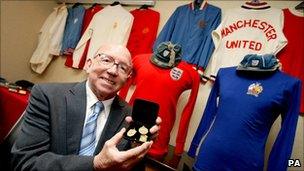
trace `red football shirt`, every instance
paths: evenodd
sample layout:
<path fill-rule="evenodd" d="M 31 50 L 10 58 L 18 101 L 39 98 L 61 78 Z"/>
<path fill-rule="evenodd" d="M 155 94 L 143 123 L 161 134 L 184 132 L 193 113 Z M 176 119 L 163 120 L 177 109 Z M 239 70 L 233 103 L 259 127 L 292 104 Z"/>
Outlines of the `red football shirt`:
<path fill-rule="evenodd" d="M 139 54 L 148 53 L 152 53 L 152 50 L 154 42 L 156 38 L 160 15 L 159 12 L 149 9 L 136 9 L 130 12 L 134 17 L 134 19 L 129 39 L 127 44 L 127 48 L 128 48 L 133 58 L 134 57 Z"/>
<path fill-rule="evenodd" d="M 181 154 L 183 151 L 185 141 L 189 123 L 194 107 L 198 92 L 200 79 L 198 74 L 190 65 L 185 62 L 181 62 L 175 67 L 171 69 L 165 69 L 155 65 L 150 62 L 150 58 L 152 54 L 142 54 L 144 55 L 139 55 L 133 58 L 134 74 L 132 78 L 129 82 L 133 82 L 136 87 L 131 98 L 129 103 L 132 105 L 134 100 L 138 98 L 158 103 L 160 106 L 159 115 L 162 119 L 161 127 L 158 138 L 153 144 L 148 154 L 155 157 L 161 157 L 166 154 L 170 138 L 170 134 L 175 122 L 177 102 L 182 93 L 187 90 L 191 90 L 190 96 L 186 105 L 184 108 L 182 113 L 177 136 L 176 141 L 175 154 Z M 122 91 L 127 91 L 130 85 L 126 85 Z"/>
<path fill-rule="evenodd" d="M 304 34 L 304 17 L 298 16 L 295 15 L 291 13 L 289 9 L 283 9 L 284 15 L 284 27 L 283 31 L 288 41 L 288 43 L 286 47 L 278 54 L 278 58 L 279 58 L 282 64 L 282 70 L 287 73 L 298 78 L 302 81 L 303 86 L 304 80 L 304 38 L 303 40 Z M 300 112 L 304 114 L 304 87 L 302 86 L 301 99 L 301 107 Z"/>

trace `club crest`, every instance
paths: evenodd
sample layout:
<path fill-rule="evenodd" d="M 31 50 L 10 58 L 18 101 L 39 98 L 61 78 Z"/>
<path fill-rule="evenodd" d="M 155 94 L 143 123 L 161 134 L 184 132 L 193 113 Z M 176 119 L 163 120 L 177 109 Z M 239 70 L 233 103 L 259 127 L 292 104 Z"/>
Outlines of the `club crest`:
<path fill-rule="evenodd" d="M 202 19 L 198 22 L 198 26 L 200 29 L 204 29 L 206 26 L 206 21 Z"/>
<path fill-rule="evenodd" d="M 149 32 L 149 28 L 147 27 L 145 27 L 142 31 L 143 34 L 147 34 Z"/>
<path fill-rule="evenodd" d="M 176 67 L 175 67 L 171 69 L 170 74 L 171 78 L 174 80 L 179 80 L 182 76 L 183 72 L 184 71 Z"/>
<path fill-rule="evenodd" d="M 248 88 L 247 94 L 250 95 L 254 95 L 252 96 L 258 97 L 259 95 L 263 90 L 263 87 L 259 84 L 261 83 L 254 83 L 252 84 L 248 87 Z"/>
<path fill-rule="evenodd" d="M 167 57 L 170 53 L 170 51 L 166 50 L 164 50 L 162 55 L 165 57 Z"/>
<path fill-rule="evenodd" d="M 259 60 L 252 60 L 251 64 L 252 62 L 252 66 L 258 66 L 259 64 Z"/>

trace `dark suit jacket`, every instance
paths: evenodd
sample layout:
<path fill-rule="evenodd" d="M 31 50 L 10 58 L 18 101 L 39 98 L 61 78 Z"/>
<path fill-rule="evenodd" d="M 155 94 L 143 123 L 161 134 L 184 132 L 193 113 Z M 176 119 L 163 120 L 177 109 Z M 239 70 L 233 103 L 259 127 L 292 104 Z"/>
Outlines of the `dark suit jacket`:
<path fill-rule="evenodd" d="M 86 109 L 86 97 L 85 82 L 81 83 L 53 84 L 47 84 L 35 85 L 32 90 L 28 107 L 27 107 L 24 121 L 21 127 L 21 131 L 12 149 L 12 162 L 14 169 L 21 170 L 93 170 L 93 157 L 79 156 L 77 155 L 79 151 Z M 117 133 L 122 127 L 126 126 L 124 120 L 127 115 L 131 113 L 131 109 L 126 102 L 122 101 L 118 96 L 114 99 L 109 116 L 96 148 L 95 154 L 99 153 L 105 142 Z M 119 145 L 120 149 L 128 148 L 127 140 L 123 140 Z"/>

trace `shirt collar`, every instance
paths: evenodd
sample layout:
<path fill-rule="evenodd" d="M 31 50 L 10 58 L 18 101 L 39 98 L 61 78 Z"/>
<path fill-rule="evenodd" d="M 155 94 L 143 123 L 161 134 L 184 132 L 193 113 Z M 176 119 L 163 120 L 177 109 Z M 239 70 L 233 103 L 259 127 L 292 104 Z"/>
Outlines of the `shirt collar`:
<path fill-rule="evenodd" d="M 57 6 L 53 8 L 54 10 L 58 12 L 58 11 L 63 10 L 67 8 L 66 5 L 62 4 L 62 5 Z"/>
<path fill-rule="evenodd" d="M 204 0 L 201 5 L 199 9 L 199 10 L 203 10 L 207 5 L 207 4 L 206 0 Z M 191 10 L 194 10 L 194 2 L 191 2 L 189 5 Z"/>
<path fill-rule="evenodd" d="M 89 85 L 89 83 L 90 82 L 86 81 L 86 88 L 87 100 L 87 104 L 90 108 L 98 101 L 99 101 L 98 99 L 91 89 Z M 110 110 L 110 106 L 111 106 L 113 102 L 115 97 L 108 99 L 100 102 L 104 103 L 103 104 L 105 108 L 105 110 Z"/>

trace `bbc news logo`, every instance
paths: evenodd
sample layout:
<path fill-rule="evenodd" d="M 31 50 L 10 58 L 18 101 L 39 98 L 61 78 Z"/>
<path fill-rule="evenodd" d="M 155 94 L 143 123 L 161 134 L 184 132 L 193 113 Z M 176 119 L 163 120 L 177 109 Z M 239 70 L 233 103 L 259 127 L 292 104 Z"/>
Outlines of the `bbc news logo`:
<path fill-rule="evenodd" d="M 289 159 L 288 162 L 288 167 L 301 167 L 301 163 L 299 159 Z"/>

